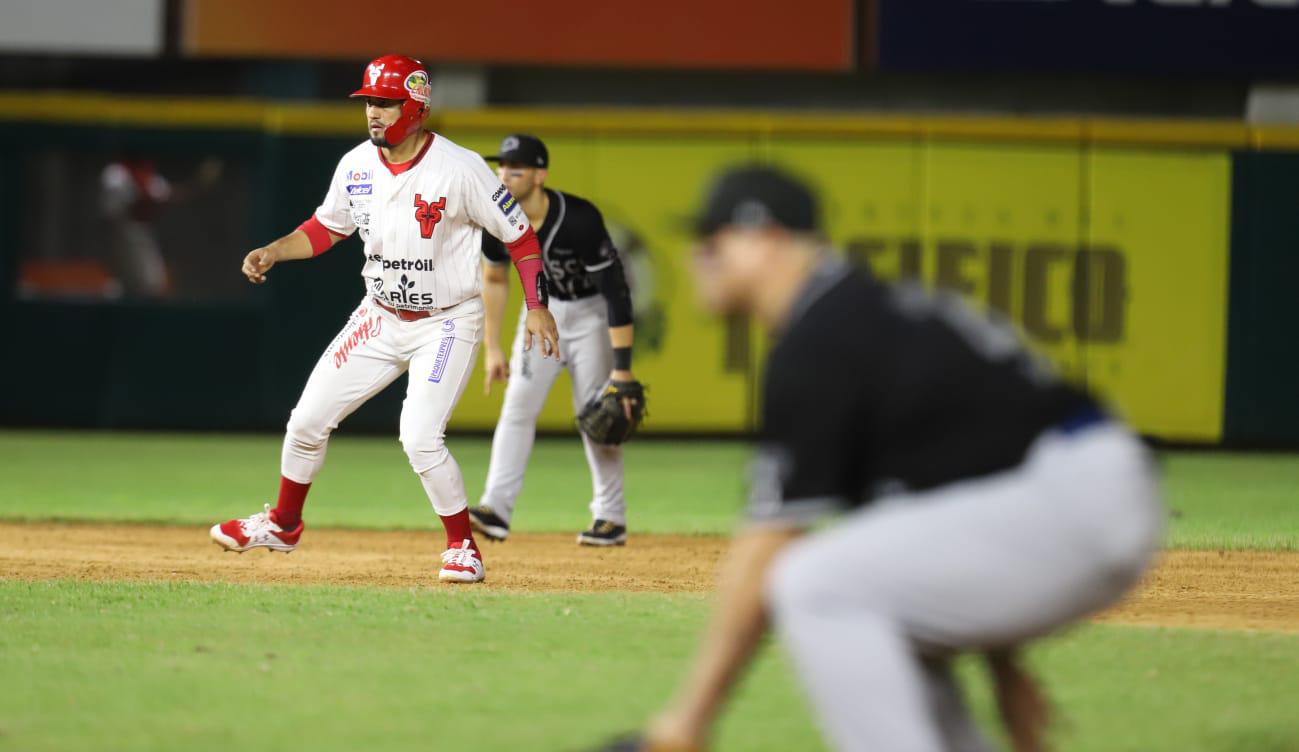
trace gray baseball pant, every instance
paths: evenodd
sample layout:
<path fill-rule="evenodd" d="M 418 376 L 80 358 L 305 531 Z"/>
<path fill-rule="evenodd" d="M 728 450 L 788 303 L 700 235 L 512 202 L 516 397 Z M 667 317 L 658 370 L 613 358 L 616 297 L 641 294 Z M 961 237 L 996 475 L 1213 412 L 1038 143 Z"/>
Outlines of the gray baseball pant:
<path fill-rule="evenodd" d="M 575 412 L 600 390 L 612 370 L 613 354 L 608 332 L 607 304 L 603 296 L 598 295 L 574 301 L 551 299 L 549 307 L 556 320 L 560 336 L 560 360 L 542 358 L 535 347 L 530 352 L 522 349 L 525 311 L 521 313 L 510 359 L 510 375 L 500 416 L 493 437 L 489 470 L 481 501 L 509 524 L 522 489 L 526 468 L 535 441 L 536 421 L 558 376 L 567 368 L 572 381 L 572 400 Z M 593 518 L 625 525 L 626 507 L 623 491 L 623 456 L 621 447 L 596 444 L 583 434 L 582 441 L 592 477 L 593 495 L 589 505 Z"/>
<path fill-rule="evenodd" d="M 979 752 L 990 749 L 969 717 L 947 659 L 956 652 L 1014 645 L 1047 633 L 1116 602 L 1140 578 L 1157 548 L 1164 520 L 1155 476 L 1144 446 L 1123 427 L 1106 422 L 1070 434 L 1050 430 L 1035 442 L 1022 466 L 996 475 L 887 499 L 850 515 L 845 521 L 797 541 L 775 559 L 768 579 L 768 602 L 777 629 L 790 654 L 827 739 L 835 750 L 883 752 Z"/>

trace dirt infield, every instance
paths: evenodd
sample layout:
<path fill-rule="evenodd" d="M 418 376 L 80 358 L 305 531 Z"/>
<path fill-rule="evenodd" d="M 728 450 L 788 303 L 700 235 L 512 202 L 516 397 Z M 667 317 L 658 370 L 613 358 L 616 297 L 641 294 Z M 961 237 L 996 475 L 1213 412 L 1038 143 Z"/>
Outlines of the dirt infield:
<path fill-rule="evenodd" d="M 220 552 L 201 528 L 98 524 L 0 523 L 0 577 L 23 580 L 166 581 L 414 587 L 435 587 L 441 536 L 432 532 L 313 530 L 300 550 L 288 556 L 257 551 L 239 555 Z M 1299 632 L 1299 552 L 1226 552 L 1168 551 L 1139 593 L 1097 620 L 1112 623 Z M 637 535 L 626 548 L 606 550 L 577 547 L 571 535 L 524 534 L 484 548 L 490 590 L 569 592 L 614 591 L 701 592 L 712 588 L 715 569 L 727 542 L 723 538 L 673 535 Z"/>
<path fill-rule="evenodd" d="M 1097 621 L 1158 626 L 1178 626 L 1227 629 L 1299 632 L 1299 552 L 1217 551 L 1169 551 L 1164 553 L 1158 566 L 1146 579 L 1138 593 L 1100 617 Z"/>
<path fill-rule="evenodd" d="M 438 585 L 436 577 L 444 541 L 441 532 L 395 531 L 308 530 L 298 551 L 285 555 L 258 549 L 241 555 L 221 551 L 202 528 L 106 524 L 0 523 L 0 576 L 27 579 L 63 579 L 145 581 L 172 581 L 413 587 Z M 661 535 L 635 537 L 627 547 L 610 550 L 576 546 L 574 534 L 519 534 L 502 544 L 482 546 L 488 577 L 486 586 L 495 589 L 546 591 L 619 591 L 696 592 L 708 589 L 726 540 L 716 537 Z"/>

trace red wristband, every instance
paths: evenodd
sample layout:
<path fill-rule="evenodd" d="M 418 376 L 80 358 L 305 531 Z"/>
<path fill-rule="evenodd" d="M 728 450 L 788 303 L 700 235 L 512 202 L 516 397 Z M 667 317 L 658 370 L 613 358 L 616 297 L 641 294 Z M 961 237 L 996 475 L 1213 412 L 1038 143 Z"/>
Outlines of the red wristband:
<path fill-rule="evenodd" d="M 313 215 L 297 228 L 305 233 L 311 244 L 313 256 L 321 255 L 332 247 L 334 234 L 330 231 Z"/>
<path fill-rule="evenodd" d="M 518 272 L 523 286 L 525 304 L 528 310 L 547 307 L 547 293 L 544 266 L 541 259 L 541 248 L 532 229 L 528 228 L 522 237 L 507 245 L 511 257 Z"/>

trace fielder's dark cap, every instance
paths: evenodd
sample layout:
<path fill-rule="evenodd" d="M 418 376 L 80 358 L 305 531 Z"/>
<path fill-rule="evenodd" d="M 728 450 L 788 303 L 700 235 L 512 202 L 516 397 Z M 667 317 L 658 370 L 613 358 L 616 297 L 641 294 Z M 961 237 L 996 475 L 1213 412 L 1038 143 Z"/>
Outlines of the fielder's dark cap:
<path fill-rule="evenodd" d="M 498 154 L 484 157 L 487 161 L 506 162 L 536 168 L 548 168 L 549 158 L 547 147 L 539 138 L 529 134 L 513 134 L 503 139 Z"/>
<path fill-rule="evenodd" d="M 779 227 L 796 232 L 818 232 L 820 228 L 820 214 L 817 200 L 809 187 L 799 179 L 777 168 L 755 165 L 730 168 L 717 177 L 707 192 L 701 212 L 693 221 L 693 229 L 699 235 L 710 235 L 725 227 L 749 228 Z"/>

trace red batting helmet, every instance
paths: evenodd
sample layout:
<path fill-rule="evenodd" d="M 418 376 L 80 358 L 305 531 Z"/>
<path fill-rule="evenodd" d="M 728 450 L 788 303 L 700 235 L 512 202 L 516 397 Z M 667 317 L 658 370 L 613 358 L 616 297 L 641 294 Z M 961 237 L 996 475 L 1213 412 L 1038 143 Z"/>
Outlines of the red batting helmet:
<path fill-rule="evenodd" d="M 354 97 L 373 97 L 403 101 L 400 117 L 384 131 L 384 137 L 389 144 L 396 145 L 418 131 L 429 108 L 430 96 L 430 83 L 427 71 L 421 61 L 402 55 L 391 54 L 377 58 L 368 64 L 363 75 L 362 86 L 349 96 Z"/>

